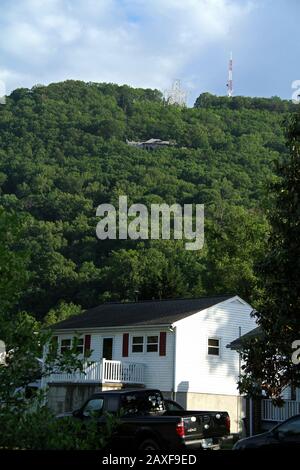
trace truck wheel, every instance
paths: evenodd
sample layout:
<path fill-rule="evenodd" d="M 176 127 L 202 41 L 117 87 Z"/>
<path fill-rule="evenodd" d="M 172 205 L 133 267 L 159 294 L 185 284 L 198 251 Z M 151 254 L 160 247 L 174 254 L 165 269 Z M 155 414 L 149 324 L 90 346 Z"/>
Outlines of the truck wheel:
<path fill-rule="evenodd" d="M 143 452 L 146 451 L 159 451 L 160 449 L 160 448 L 157 442 L 151 439 L 145 439 L 144 442 L 143 440 L 139 446 L 138 450 Z"/>

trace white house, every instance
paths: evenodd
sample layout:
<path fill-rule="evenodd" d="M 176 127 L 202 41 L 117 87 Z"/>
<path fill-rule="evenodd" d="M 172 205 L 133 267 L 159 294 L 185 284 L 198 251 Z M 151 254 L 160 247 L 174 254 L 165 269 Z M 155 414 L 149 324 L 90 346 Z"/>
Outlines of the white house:
<path fill-rule="evenodd" d="M 156 150 L 160 148 L 164 148 L 166 147 L 173 146 L 177 143 L 174 141 L 164 141 L 160 139 L 154 138 L 152 138 L 145 141 L 126 141 L 129 146 L 131 146 L 147 150 Z"/>
<path fill-rule="evenodd" d="M 68 411 L 77 407 L 85 400 L 87 396 L 97 390 L 125 386 L 141 386 L 161 389 L 166 397 L 171 397 L 189 409 L 224 410 L 230 413 L 233 433 L 240 429 L 243 415 L 242 405 L 243 399 L 238 395 L 237 382 L 240 369 L 239 353 L 226 347 L 230 342 L 254 328 L 256 322 L 250 315 L 252 307 L 240 297 L 227 295 L 202 298 L 138 302 L 134 303 L 106 303 L 54 325 L 53 334 L 61 352 L 70 347 L 74 337 L 79 335 L 78 351 L 82 354 L 87 350 L 91 350 L 91 355 L 84 374 L 76 372 L 69 374 L 53 374 L 47 380 L 49 388 L 48 399 L 49 405 L 57 412 Z"/>

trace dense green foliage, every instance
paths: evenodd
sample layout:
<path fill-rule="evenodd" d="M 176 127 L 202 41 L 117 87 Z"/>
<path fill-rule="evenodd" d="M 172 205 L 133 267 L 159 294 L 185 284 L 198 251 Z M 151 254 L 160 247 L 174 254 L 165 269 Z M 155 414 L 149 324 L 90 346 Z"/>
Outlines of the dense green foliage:
<path fill-rule="evenodd" d="M 97 417 L 91 417 L 83 423 L 71 417 L 66 417 L 58 419 L 55 416 L 47 407 L 40 405 L 36 405 L 35 409 L 27 410 L 23 402 L 23 410 L 10 409 L 7 407 L 0 409 L 0 414 L 2 427 L 2 431 L 0 435 L 0 449 L 41 450 L 100 450 L 107 449 L 106 446 L 110 445 L 111 438 L 120 421 L 118 417 L 107 414 L 105 425 L 101 425 L 101 431 L 99 431 L 99 425 Z"/>
<path fill-rule="evenodd" d="M 274 194 L 272 210 L 268 214 L 271 228 L 265 255 L 258 267 L 259 271 L 259 278 L 262 285 L 261 296 L 257 316 L 261 329 L 261 334 L 244 345 L 243 357 L 245 362 L 243 375 L 241 379 L 240 387 L 243 392 L 254 393 L 258 391 L 257 384 L 261 385 L 262 389 L 277 402 L 281 400 L 281 393 L 287 385 L 300 386 L 299 355 L 300 323 L 300 247 L 299 243 L 300 233 L 300 114 L 292 116 L 288 133 L 290 153 L 281 160 L 277 167 L 278 178 L 273 187 Z M 294 341 L 299 342 L 293 345 Z"/>
<path fill-rule="evenodd" d="M 125 86 L 68 81 L 62 83 L 15 90 L 0 108 L 0 204 L 8 214 L 13 211 L 22 218 L 21 237 L 11 241 L 11 250 L 27 254 L 28 285 L 20 295 L 18 307 L 42 318 L 51 310 L 47 323 L 107 300 L 132 300 L 138 295 L 139 299 L 158 297 L 198 296 L 213 293 L 235 292 L 249 299 L 255 295 L 256 280 L 253 267 L 263 251 L 267 224 L 265 220 L 265 183 L 273 178 L 273 162 L 286 153 L 282 122 L 292 108 L 290 103 L 279 99 L 219 98 L 206 94 L 200 96 L 193 109 L 166 105 L 158 91 L 135 89 Z M 117 205 L 119 195 L 128 195 L 129 203 L 201 203 L 205 203 L 205 245 L 202 251 L 186 252 L 183 241 L 133 241 L 115 240 L 99 241 L 95 236 L 97 206 L 107 201 Z M 176 146 L 151 152 L 127 146 L 126 141 L 152 138 L 175 139 Z"/>
<path fill-rule="evenodd" d="M 26 223 L 26 217 L 6 213 L 0 209 L 0 225 L 1 229 L 0 258 L 1 277 L 0 288 L 0 337 L 6 347 L 6 353 L 5 358 L 1 357 L 0 366 L 0 420 L 1 424 L 0 443 L 0 449 L 102 449 L 107 443 L 118 421 L 115 417 L 108 416 L 106 424 L 100 435 L 96 419 L 91 419 L 83 428 L 80 422 L 69 418 L 58 420 L 55 416 L 44 404 L 44 390 L 28 395 L 26 392 L 28 384 L 58 368 L 66 371 L 81 370 L 83 361 L 78 358 L 75 342 L 71 350 L 66 351 L 64 355 L 58 355 L 54 343 L 49 348 L 49 354 L 44 359 L 43 369 L 37 357 L 41 357 L 43 346 L 49 341 L 49 334 L 41 329 L 41 325 L 31 316 L 23 312 L 19 312 L 18 302 L 25 290 L 29 288 L 30 278 L 28 267 L 29 258 L 25 251 L 12 250 L 12 246 L 19 241 L 23 228 Z"/>

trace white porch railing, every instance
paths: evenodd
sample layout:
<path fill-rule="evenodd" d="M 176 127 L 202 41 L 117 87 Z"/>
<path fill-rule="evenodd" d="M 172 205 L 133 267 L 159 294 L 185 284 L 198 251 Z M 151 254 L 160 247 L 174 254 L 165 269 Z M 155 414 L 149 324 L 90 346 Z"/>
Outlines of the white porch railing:
<path fill-rule="evenodd" d="M 119 361 L 110 361 L 104 359 L 102 363 L 103 371 L 102 382 L 133 383 L 140 384 L 144 384 L 144 364 L 138 363 L 127 363 Z"/>
<path fill-rule="evenodd" d="M 93 383 L 117 383 L 140 384 L 144 384 L 144 364 L 138 363 L 127 363 L 120 361 L 115 361 L 103 359 L 101 362 L 94 362 L 84 368 L 84 372 L 60 373 L 51 374 L 46 380 L 47 383 L 61 382 L 70 383 L 82 383 L 86 382 Z"/>
<path fill-rule="evenodd" d="M 300 414 L 300 402 L 293 400 L 285 400 L 283 407 L 278 407 L 273 405 L 272 400 L 268 399 L 262 399 L 262 420 L 270 421 L 274 421 L 278 422 L 283 421 L 297 414 Z"/>

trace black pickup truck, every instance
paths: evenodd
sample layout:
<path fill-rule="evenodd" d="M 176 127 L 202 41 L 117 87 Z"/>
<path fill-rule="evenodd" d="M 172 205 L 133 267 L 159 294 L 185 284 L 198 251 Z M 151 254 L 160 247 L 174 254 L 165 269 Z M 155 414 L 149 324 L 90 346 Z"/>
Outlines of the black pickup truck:
<path fill-rule="evenodd" d="M 175 451 L 206 448 L 208 443 L 217 441 L 230 433 L 230 419 L 228 413 L 223 411 L 188 411 L 181 409 L 180 405 L 174 406 L 175 402 L 165 401 L 160 391 L 155 389 L 126 389 L 106 391 L 94 394 L 86 401 L 82 407 L 71 414 L 75 419 L 86 420 L 95 415 L 100 425 L 104 425 L 108 414 L 119 416 L 119 422 L 109 447 L 120 449 L 144 451 Z"/>

